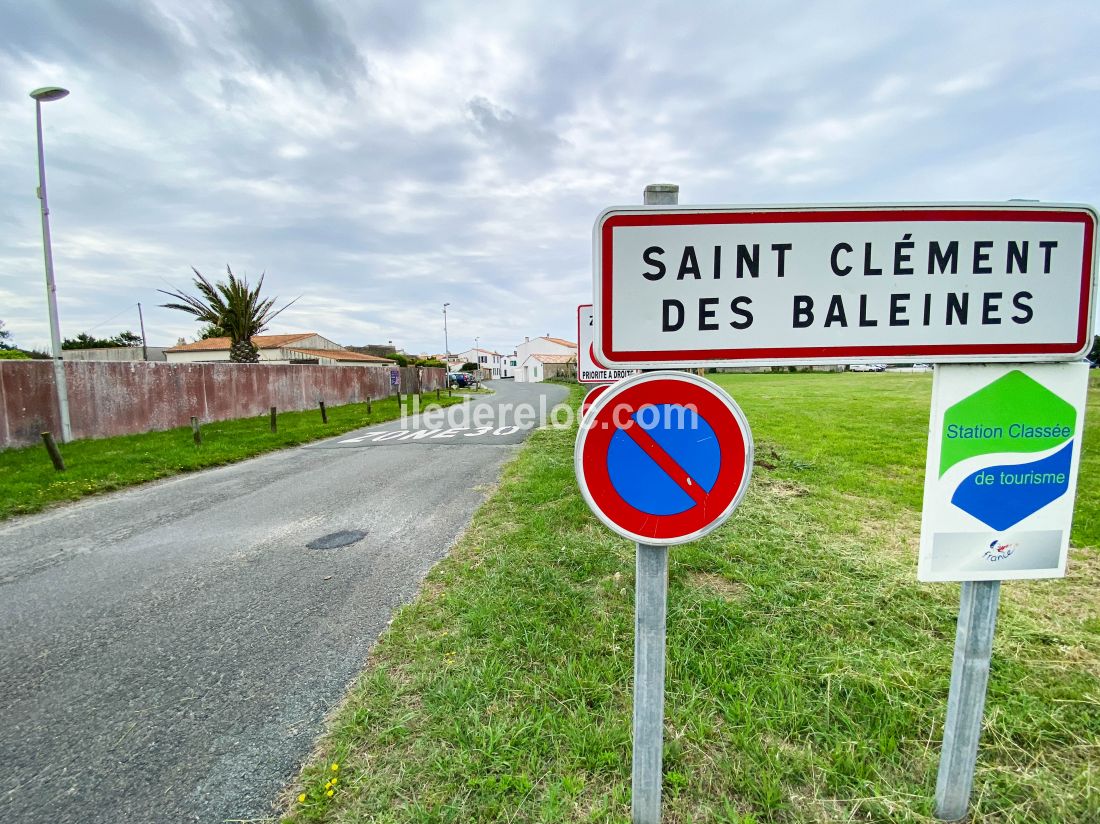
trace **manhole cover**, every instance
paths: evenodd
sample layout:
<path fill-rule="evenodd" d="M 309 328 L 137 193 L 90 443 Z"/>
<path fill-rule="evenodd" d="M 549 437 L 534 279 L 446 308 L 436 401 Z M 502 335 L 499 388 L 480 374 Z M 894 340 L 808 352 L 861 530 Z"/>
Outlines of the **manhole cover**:
<path fill-rule="evenodd" d="M 366 536 L 366 532 L 361 530 L 346 530 L 332 533 L 322 536 L 308 543 L 307 547 L 311 549 L 334 549 L 350 545 L 362 540 Z"/>

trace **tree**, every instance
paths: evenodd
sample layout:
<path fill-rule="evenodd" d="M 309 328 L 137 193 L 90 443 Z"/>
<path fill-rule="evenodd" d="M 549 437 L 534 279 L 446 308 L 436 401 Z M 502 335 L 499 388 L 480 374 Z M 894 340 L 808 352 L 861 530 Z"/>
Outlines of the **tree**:
<path fill-rule="evenodd" d="M 459 371 L 466 372 L 473 372 L 478 370 L 479 368 L 478 364 L 471 362 L 465 362 L 461 367 Z"/>
<path fill-rule="evenodd" d="M 204 340 L 214 338 L 228 337 L 228 334 L 220 327 L 213 324 L 207 324 L 199 330 L 198 340 Z"/>
<path fill-rule="evenodd" d="M 18 349 L 11 348 L 9 349 L 0 349 L 0 360 L 16 360 L 31 359 L 28 354 Z"/>
<path fill-rule="evenodd" d="M 82 349 L 138 347 L 142 346 L 142 338 L 130 330 L 125 330 L 111 338 L 97 338 L 85 332 L 80 333 L 74 338 L 63 339 L 62 348 L 70 350 Z"/>
<path fill-rule="evenodd" d="M 157 290 L 181 302 L 164 304 L 163 308 L 172 308 L 191 314 L 202 323 L 218 327 L 231 340 L 230 361 L 238 363 L 256 363 L 259 359 L 258 351 L 251 338 L 264 331 L 272 320 L 297 300 L 293 300 L 278 310 L 273 310 L 277 298 L 260 299 L 264 277 L 262 273 L 255 288 L 251 288 L 246 277 L 236 277 L 227 264 L 227 280 L 212 283 L 193 267 L 197 297 L 180 291 Z"/>
<path fill-rule="evenodd" d="M 4 322 L 0 319 L 0 350 L 13 350 L 15 349 L 14 345 L 8 342 L 11 338 L 12 334 L 9 330 L 4 329 Z"/>
<path fill-rule="evenodd" d="M 103 348 L 116 348 L 120 345 L 109 339 L 105 339 L 96 338 L 86 333 L 82 332 L 74 338 L 65 338 L 62 343 L 62 348 L 68 350 Z"/>

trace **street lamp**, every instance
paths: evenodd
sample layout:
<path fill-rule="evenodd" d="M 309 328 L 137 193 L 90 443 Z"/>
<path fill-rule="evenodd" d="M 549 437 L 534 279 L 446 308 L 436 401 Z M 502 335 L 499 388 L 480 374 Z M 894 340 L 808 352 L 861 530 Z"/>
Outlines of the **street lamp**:
<path fill-rule="evenodd" d="M 58 87 L 49 86 L 34 90 L 29 94 L 36 102 L 36 114 L 39 184 L 37 195 L 40 200 L 48 304 L 51 332 L 52 353 L 61 427 L 61 438 L 63 443 L 69 443 L 72 439 L 66 379 L 64 370 L 57 307 L 49 222 L 49 213 L 46 188 L 42 128 L 41 104 L 63 98 L 69 94 L 68 90 Z"/>
<path fill-rule="evenodd" d="M 444 331 L 445 333 L 445 359 L 449 361 L 449 348 L 447 326 L 447 307 L 452 304 L 448 302 L 443 304 Z"/>

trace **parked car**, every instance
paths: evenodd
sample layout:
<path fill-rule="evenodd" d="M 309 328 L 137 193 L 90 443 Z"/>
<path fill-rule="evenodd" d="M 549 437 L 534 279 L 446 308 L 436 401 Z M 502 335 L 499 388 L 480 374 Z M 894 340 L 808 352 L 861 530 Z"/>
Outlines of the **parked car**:
<path fill-rule="evenodd" d="M 471 373 L 465 372 L 452 372 L 448 374 L 448 382 L 450 386 L 458 388 L 464 388 L 472 386 L 474 382 Z"/>

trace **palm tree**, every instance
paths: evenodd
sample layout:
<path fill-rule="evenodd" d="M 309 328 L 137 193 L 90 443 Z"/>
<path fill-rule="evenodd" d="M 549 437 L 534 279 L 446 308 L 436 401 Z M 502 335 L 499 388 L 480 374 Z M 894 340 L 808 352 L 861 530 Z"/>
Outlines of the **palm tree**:
<path fill-rule="evenodd" d="M 274 318 L 295 302 L 297 298 L 277 310 L 273 311 L 277 298 L 261 300 L 260 293 L 264 277 L 262 273 L 255 288 L 251 288 L 246 277 L 237 278 L 227 264 L 227 282 L 212 283 L 192 266 L 195 277 L 194 285 L 199 296 L 188 295 L 181 291 L 173 292 L 158 290 L 182 302 L 163 304 L 163 308 L 177 309 L 192 315 L 199 321 L 221 329 L 230 339 L 230 361 L 238 363 L 256 363 L 260 358 L 252 337 L 263 332 Z"/>

